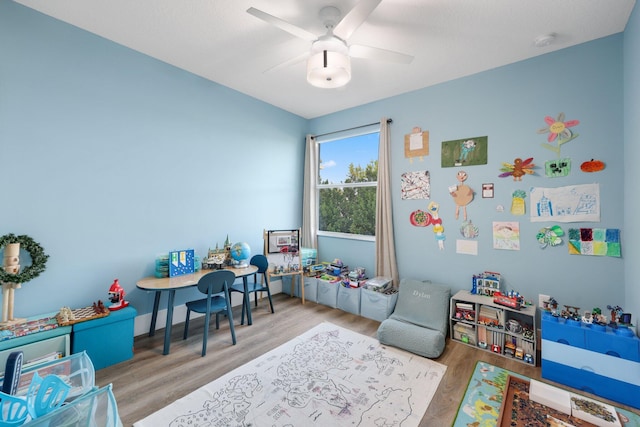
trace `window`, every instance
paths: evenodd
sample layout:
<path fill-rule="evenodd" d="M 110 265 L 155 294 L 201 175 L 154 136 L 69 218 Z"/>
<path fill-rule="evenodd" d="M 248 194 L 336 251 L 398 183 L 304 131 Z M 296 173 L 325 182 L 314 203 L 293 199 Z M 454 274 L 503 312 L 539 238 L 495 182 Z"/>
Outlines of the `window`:
<path fill-rule="evenodd" d="M 379 126 L 375 126 L 377 131 L 329 140 L 319 141 L 319 177 L 318 181 L 319 235 L 349 235 L 354 238 L 374 239 L 375 233 L 375 220 L 378 164 Z"/>

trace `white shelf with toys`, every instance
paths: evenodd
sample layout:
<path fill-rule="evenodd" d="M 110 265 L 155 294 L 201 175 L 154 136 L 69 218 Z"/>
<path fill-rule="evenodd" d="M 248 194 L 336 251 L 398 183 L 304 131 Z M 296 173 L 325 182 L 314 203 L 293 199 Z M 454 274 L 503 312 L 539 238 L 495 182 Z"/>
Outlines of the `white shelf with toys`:
<path fill-rule="evenodd" d="M 512 307 L 494 302 L 494 297 L 504 296 L 497 291 L 492 295 L 482 294 L 473 294 L 466 290 L 461 290 L 451 297 L 450 304 L 450 328 L 452 340 L 468 345 L 531 365 L 536 365 L 536 319 L 537 311 L 535 305 Z M 510 300 L 506 300 L 505 304 L 510 304 Z"/>

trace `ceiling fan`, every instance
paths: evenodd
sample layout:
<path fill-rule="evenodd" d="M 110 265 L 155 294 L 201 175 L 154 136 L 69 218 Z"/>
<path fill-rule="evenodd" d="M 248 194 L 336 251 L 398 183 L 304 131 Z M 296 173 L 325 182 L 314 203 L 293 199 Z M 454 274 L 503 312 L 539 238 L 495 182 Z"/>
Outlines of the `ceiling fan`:
<path fill-rule="evenodd" d="M 359 26 L 365 21 L 382 0 L 360 0 L 353 8 L 340 19 L 341 14 L 340 10 L 333 6 L 326 6 L 320 10 L 320 16 L 327 31 L 324 35 L 319 36 L 279 18 L 252 7 L 247 10 L 248 13 L 295 36 L 312 42 L 310 51 L 296 57 L 276 67 L 280 68 L 307 59 L 307 81 L 312 85 L 323 88 L 334 88 L 346 85 L 351 79 L 350 57 L 369 59 L 408 64 L 413 60 L 413 56 L 389 50 L 357 44 L 347 44 L 348 40 Z"/>

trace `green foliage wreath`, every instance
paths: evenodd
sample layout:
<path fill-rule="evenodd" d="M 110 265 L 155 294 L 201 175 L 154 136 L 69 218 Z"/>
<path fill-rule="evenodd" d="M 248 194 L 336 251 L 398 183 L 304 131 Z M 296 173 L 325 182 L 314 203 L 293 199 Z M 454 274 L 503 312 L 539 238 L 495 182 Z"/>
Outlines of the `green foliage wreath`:
<path fill-rule="evenodd" d="M 22 273 L 14 274 L 9 274 L 0 267 L 0 282 L 5 283 L 25 283 L 35 278 L 45 270 L 47 260 L 49 256 L 45 254 L 43 248 L 29 236 L 23 235 L 16 236 L 12 234 L 8 234 L 0 237 L 0 250 L 10 243 L 20 243 L 20 247 L 29 253 L 32 261 L 31 265 L 25 268 Z"/>

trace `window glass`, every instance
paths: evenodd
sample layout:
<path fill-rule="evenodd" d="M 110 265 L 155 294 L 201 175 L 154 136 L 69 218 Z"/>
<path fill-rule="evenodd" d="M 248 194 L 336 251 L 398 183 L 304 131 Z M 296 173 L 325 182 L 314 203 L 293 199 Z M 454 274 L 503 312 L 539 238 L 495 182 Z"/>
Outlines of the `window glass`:
<path fill-rule="evenodd" d="M 379 132 L 374 132 L 360 135 L 326 141 L 319 144 L 319 183 L 318 187 L 319 225 L 319 232 L 342 233 L 356 235 L 375 236 L 375 220 Z"/>

